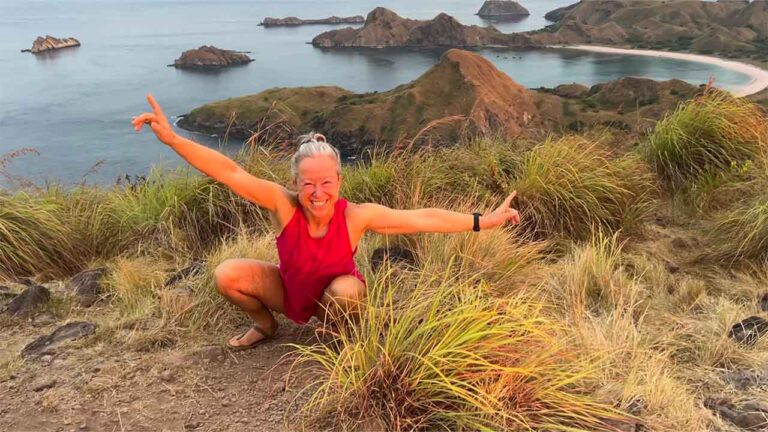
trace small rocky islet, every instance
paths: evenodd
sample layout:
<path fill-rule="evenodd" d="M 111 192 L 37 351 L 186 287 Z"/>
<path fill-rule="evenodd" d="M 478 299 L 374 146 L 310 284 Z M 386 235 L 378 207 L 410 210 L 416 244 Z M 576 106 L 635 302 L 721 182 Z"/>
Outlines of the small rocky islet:
<path fill-rule="evenodd" d="M 258 26 L 270 27 L 289 26 L 312 25 L 327 25 L 350 24 L 362 24 L 365 22 L 365 18 L 359 14 L 355 16 L 344 17 L 332 16 L 327 18 L 317 19 L 303 19 L 296 17 L 288 17 L 282 18 L 266 17 Z"/>
<path fill-rule="evenodd" d="M 81 45 L 80 41 L 73 37 L 65 38 L 57 38 L 47 34 L 46 37 L 38 36 L 33 43 L 31 49 L 22 49 L 21 52 L 29 52 L 35 54 L 51 51 L 67 48 L 76 47 Z"/>
<path fill-rule="evenodd" d="M 510 0 L 486 0 L 478 12 L 477 15 L 482 18 L 486 19 L 503 20 L 520 18 L 529 16 L 530 12 L 518 2 Z"/>
<path fill-rule="evenodd" d="M 234 66 L 245 65 L 253 61 L 245 52 L 221 49 L 213 46 L 202 46 L 198 48 L 185 51 L 170 66 L 182 69 L 205 70 L 217 69 Z"/>

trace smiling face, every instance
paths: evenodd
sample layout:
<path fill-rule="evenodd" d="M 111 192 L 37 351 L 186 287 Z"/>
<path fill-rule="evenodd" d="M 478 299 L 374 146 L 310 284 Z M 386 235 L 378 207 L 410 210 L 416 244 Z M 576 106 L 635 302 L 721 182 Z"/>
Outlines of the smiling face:
<path fill-rule="evenodd" d="M 330 156 L 320 155 L 322 156 L 307 157 L 300 162 L 297 168 L 296 187 L 297 185 L 298 200 L 307 213 L 307 216 L 323 220 L 328 219 L 332 216 L 334 207 L 339 197 L 341 181 L 336 160 Z"/>

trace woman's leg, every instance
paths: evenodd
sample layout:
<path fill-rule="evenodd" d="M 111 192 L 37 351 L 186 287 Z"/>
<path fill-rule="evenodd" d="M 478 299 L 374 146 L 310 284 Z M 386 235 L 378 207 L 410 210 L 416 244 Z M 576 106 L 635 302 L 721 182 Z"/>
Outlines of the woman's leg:
<path fill-rule="evenodd" d="M 322 322 L 327 324 L 329 319 L 336 319 L 348 314 L 356 314 L 359 310 L 359 305 L 365 299 L 366 291 L 366 285 L 356 277 L 351 275 L 345 275 L 335 278 L 329 285 L 321 298 L 320 305 L 316 314 L 317 318 Z"/>
<path fill-rule="evenodd" d="M 274 318 L 271 311 L 282 313 L 284 309 L 284 298 L 282 281 L 280 277 L 278 267 L 273 264 L 252 259 L 228 259 L 217 267 L 214 274 L 216 285 L 220 293 L 232 303 L 244 310 L 247 315 L 261 328 L 271 335 L 277 330 L 277 322 Z M 229 343 L 234 346 L 252 344 L 265 337 L 252 329 L 241 338 L 233 337 Z"/>

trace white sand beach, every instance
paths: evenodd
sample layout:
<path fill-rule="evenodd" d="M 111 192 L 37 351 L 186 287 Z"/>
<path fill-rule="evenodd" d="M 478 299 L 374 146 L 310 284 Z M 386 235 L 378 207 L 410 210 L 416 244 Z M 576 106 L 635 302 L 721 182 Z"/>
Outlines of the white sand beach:
<path fill-rule="evenodd" d="M 584 50 L 594 52 L 646 56 L 668 58 L 711 64 L 747 75 L 751 77 L 750 82 L 733 93 L 735 95 L 741 97 L 750 95 L 759 92 L 768 87 L 768 70 L 763 69 L 756 66 L 745 63 L 709 56 L 685 53 L 635 49 L 625 49 L 601 46 L 585 45 L 558 45 L 549 47 L 554 48 Z"/>

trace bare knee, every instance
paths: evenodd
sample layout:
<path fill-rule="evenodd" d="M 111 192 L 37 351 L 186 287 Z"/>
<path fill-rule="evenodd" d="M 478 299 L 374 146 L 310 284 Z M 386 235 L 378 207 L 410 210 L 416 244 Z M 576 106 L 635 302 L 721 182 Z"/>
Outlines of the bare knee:
<path fill-rule="evenodd" d="M 230 297 L 234 293 L 246 290 L 246 285 L 252 282 L 254 269 L 246 261 L 239 259 L 227 259 L 217 266 L 214 272 L 214 282 L 219 292 L 226 297 Z"/>
<path fill-rule="evenodd" d="M 346 275 L 335 278 L 327 289 L 326 292 L 332 299 L 339 303 L 350 304 L 358 303 L 363 301 L 365 297 L 365 286 L 362 281 L 355 277 L 350 275 Z"/>

